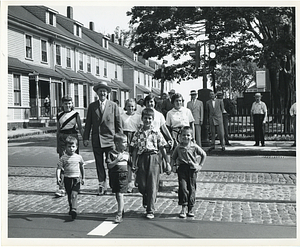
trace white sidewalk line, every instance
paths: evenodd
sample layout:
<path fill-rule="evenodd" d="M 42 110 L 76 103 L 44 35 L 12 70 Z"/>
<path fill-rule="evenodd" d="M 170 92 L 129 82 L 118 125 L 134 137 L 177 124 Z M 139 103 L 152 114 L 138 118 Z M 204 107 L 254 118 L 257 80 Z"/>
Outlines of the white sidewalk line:
<path fill-rule="evenodd" d="M 117 224 L 112 221 L 105 221 L 103 222 L 98 226 L 87 234 L 87 235 L 91 235 L 104 236 L 106 235 L 115 228 L 118 224 Z"/>
<path fill-rule="evenodd" d="M 83 165 L 87 165 L 87 164 L 95 162 L 95 158 L 94 160 L 89 160 L 84 162 L 86 163 Z"/>

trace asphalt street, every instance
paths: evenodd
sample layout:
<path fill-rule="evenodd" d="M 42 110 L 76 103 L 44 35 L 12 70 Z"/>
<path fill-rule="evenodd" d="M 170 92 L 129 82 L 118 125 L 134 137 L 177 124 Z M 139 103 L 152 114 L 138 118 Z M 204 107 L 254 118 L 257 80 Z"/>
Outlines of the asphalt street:
<path fill-rule="evenodd" d="M 7 221 L 7 237 L 12 240 L 20 238 L 84 238 L 88 239 L 99 238 L 112 239 L 127 238 L 147 238 L 210 239 L 244 239 L 278 239 L 285 238 L 293 241 L 296 237 L 296 156 L 208 156 L 202 171 L 198 174 L 195 213 L 195 218 L 178 219 L 179 209 L 177 195 L 174 190 L 178 184 L 176 174 L 162 175 L 163 187 L 159 190 L 156 205 L 155 219 L 150 221 L 144 218 L 144 210 L 141 204 L 141 197 L 136 188 L 132 194 L 125 194 L 125 217 L 123 222 L 118 225 L 112 223 L 116 212 L 116 203 L 115 198 L 111 191 L 105 196 L 96 196 L 97 180 L 93 154 L 90 147 L 81 147 L 80 153 L 87 162 L 86 169 L 86 182 L 79 195 L 78 219 L 71 221 L 68 213 L 66 197 L 56 199 L 53 194 L 56 189 L 55 174 L 57 159 L 55 133 L 37 136 L 16 139 L 8 142 Z"/>

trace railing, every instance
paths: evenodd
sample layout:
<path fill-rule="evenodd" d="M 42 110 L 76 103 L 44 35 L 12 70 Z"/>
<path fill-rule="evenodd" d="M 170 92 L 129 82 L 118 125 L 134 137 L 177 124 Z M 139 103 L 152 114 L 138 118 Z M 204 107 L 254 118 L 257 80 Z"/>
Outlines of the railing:
<path fill-rule="evenodd" d="M 293 134 L 292 129 L 291 118 L 288 111 L 286 109 L 283 113 L 276 111 L 278 112 L 271 111 L 268 115 L 267 120 L 265 126 L 265 136 L 284 136 Z M 229 124 L 229 134 L 236 136 L 253 136 L 254 132 L 254 128 L 250 113 L 246 112 L 243 114 L 236 115 L 231 117 Z"/>
<path fill-rule="evenodd" d="M 58 107 L 55 106 L 51 107 L 47 112 L 47 110 L 44 106 L 40 106 L 42 107 L 39 107 L 39 117 L 42 118 L 46 118 L 44 117 L 51 119 L 56 118 L 56 116 L 59 110 Z M 37 106 L 35 107 L 31 107 L 30 110 L 30 118 L 37 118 L 38 114 L 38 108 Z"/>

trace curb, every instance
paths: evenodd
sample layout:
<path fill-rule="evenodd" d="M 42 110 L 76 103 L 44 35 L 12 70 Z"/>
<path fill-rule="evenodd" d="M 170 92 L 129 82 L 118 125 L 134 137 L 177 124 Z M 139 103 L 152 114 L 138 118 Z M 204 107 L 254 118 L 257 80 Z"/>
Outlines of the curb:
<path fill-rule="evenodd" d="M 28 136 L 39 135 L 50 133 L 56 133 L 57 130 L 55 129 L 49 129 L 47 130 L 38 130 L 31 132 L 26 133 L 14 134 L 8 134 L 8 139 L 16 139 L 22 137 Z"/>
<path fill-rule="evenodd" d="M 213 150 L 215 151 L 208 151 L 210 150 L 206 151 L 208 156 L 265 156 L 263 155 L 268 156 L 295 156 L 296 158 L 296 151 L 292 151 L 290 150 L 286 151 L 276 150 L 275 151 L 269 150 L 231 150 L 219 151 Z"/>

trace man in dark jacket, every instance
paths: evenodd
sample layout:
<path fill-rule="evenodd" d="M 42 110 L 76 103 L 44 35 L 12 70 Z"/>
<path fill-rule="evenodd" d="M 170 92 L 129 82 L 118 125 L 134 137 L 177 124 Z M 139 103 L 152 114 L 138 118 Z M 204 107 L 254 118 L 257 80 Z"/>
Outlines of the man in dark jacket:
<path fill-rule="evenodd" d="M 111 91 L 110 87 L 107 86 L 106 82 L 101 82 L 92 89 L 97 93 L 99 98 L 100 99 L 90 104 L 88 108 L 85 126 L 85 130 L 83 136 L 84 146 L 88 146 L 89 142 L 90 131 L 92 130 L 92 141 L 93 151 L 95 158 L 96 163 L 97 173 L 99 184 L 99 195 L 106 194 L 107 189 L 106 176 L 106 170 L 104 160 L 104 153 L 107 158 L 107 156 L 109 151 L 113 150 L 114 146 L 114 142 L 113 140 L 115 133 L 122 133 L 121 119 L 120 117 L 119 108 L 116 103 L 109 100 L 107 100 L 107 96 Z"/>

